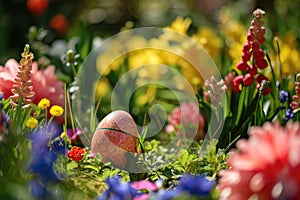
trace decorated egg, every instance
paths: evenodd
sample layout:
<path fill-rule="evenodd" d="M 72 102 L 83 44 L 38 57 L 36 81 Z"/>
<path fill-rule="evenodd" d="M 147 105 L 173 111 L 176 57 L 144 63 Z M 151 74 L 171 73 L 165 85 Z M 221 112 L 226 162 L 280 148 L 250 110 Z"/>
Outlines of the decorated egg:
<path fill-rule="evenodd" d="M 103 119 L 98 125 L 95 131 L 93 136 L 91 145 L 91 149 L 94 154 L 100 154 L 103 162 L 111 161 L 115 166 L 120 167 L 124 167 L 127 162 L 127 154 L 130 153 L 132 154 L 136 152 L 136 150 L 138 143 L 138 131 L 135 123 L 131 115 L 127 112 L 121 110 L 117 110 L 112 112 L 105 117 Z"/>

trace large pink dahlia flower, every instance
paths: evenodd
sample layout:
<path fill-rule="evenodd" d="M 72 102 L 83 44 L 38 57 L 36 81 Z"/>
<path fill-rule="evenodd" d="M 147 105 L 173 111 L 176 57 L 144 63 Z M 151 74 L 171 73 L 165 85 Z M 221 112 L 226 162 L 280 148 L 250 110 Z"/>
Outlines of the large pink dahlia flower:
<path fill-rule="evenodd" d="M 230 169 L 226 171 L 225 170 L 220 172 L 221 178 L 218 187 L 221 190 L 220 199 L 233 200 L 256 199 L 261 199 L 265 200 L 274 199 L 300 199 L 300 123 L 289 123 L 284 127 L 277 123 L 273 124 L 267 123 L 262 127 L 252 127 L 249 132 L 250 137 L 249 140 L 240 140 L 237 144 L 237 151 L 234 151 L 229 155 L 228 162 Z"/>

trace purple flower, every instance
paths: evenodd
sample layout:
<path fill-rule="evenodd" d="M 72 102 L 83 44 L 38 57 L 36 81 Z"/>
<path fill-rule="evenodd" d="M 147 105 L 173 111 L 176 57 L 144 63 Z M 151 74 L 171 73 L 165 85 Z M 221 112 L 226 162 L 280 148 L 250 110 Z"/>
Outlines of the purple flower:
<path fill-rule="evenodd" d="M 290 108 L 288 108 L 285 113 L 284 121 L 287 122 L 289 120 L 294 118 L 294 114 L 292 109 Z"/>
<path fill-rule="evenodd" d="M 283 91 L 283 90 L 279 92 L 279 99 L 281 103 L 287 102 L 289 98 L 288 97 L 288 92 L 287 91 Z"/>
<path fill-rule="evenodd" d="M 81 130 L 76 128 L 74 133 L 73 129 L 69 128 L 68 130 L 67 128 L 67 135 L 70 139 L 72 144 L 74 144 L 78 139 L 80 134 L 82 134 L 82 131 Z"/>
<path fill-rule="evenodd" d="M 104 191 L 102 195 L 96 198 L 96 200 L 109 200 L 107 199 L 114 200 L 130 200 L 134 198 L 137 194 L 137 190 L 132 187 L 131 187 L 129 183 L 121 183 L 119 177 L 115 176 L 116 177 L 113 177 L 106 179 L 106 182 L 109 188 L 105 191 Z"/>

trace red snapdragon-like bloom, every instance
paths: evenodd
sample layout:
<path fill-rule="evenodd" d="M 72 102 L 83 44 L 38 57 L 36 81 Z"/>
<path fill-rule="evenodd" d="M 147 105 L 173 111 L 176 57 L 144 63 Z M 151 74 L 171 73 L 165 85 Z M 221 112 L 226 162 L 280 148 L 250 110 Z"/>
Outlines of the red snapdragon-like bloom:
<path fill-rule="evenodd" d="M 243 76 L 241 75 L 237 76 L 233 79 L 233 91 L 236 92 L 236 93 L 241 91 L 241 87 L 243 87 L 241 85 L 243 81 Z"/>
<path fill-rule="evenodd" d="M 84 157 L 84 153 L 87 151 L 85 149 L 75 146 L 67 153 L 69 154 L 67 154 L 69 158 L 76 162 L 79 162 Z"/>
<path fill-rule="evenodd" d="M 229 154 L 228 163 L 230 167 L 229 170 L 220 171 L 221 178 L 218 187 L 221 190 L 220 199 L 232 200 L 251 199 L 299 199 L 300 193 L 300 123 L 288 123 L 284 128 L 278 123 L 273 124 L 267 123 L 260 127 L 252 127 L 249 131 L 250 138 L 241 140 L 237 144 L 237 151 L 234 151 Z"/>
<path fill-rule="evenodd" d="M 237 81 L 234 81 L 240 86 L 241 82 L 246 87 L 251 85 L 254 81 L 261 74 L 258 74 L 258 69 L 263 70 L 269 65 L 265 58 L 265 52 L 261 48 L 261 44 L 265 43 L 264 33 L 265 35 L 265 29 L 263 26 L 262 16 L 264 15 L 264 11 L 260 9 L 256 9 L 253 13 L 253 20 L 251 21 L 251 25 L 248 30 L 247 36 L 247 40 L 244 45 L 242 51 L 243 52 L 242 56 L 242 60 L 236 66 L 239 70 L 243 72 L 244 76 L 243 80 L 244 81 L 240 82 L 240 77 L 236 77 Z M 241 91 L 237 86 L 234 90 L 234 92 L 239 92 Z M 267 87 L 265 91 L 271 91 L 271 88 Z M 270 92 L 263 92 L 264 96 Z"/>

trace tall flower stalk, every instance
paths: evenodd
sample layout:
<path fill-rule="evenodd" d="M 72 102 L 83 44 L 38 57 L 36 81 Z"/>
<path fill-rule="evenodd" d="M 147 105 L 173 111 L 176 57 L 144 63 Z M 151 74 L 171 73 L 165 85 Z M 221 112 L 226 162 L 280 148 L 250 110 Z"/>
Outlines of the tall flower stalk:
<path fill-rule="evenodd" d="M 15 79 L 16 83 L 11 90 L 13 94 L 14 95 L 10 96 L 11 102 L 12 107 L 17 107 L 20 103 L 22 107 L 22 109 L 27 109 L 32 101 L 31 98 L 36 94 L 33 92 L 33 88 L 31 80 L 32 72 L 31 74 L 32 66 L 32 62 L 34 58 L 34 55 L 28 50 L 30 49 L 29 45 L 25 45 L 24 52 L 21 54 L 22 58 L 20 61 L 19 71 L 17 75 L 17 78 Z"/>
<path fill-rule="evenodd" d="M 263 22 L 262 18 L 265 13 L 262 9 L 256 9 L 253 13 L 253 20 L 251 21 L 251 25 L 248 30 L 247 39 L 243 47 L 242 52 L 243 52 L 242 56 L 242 60 L 236 66 L 239 70 L 243 72 L 243 75 L 238 75 L 233 81 L 234 85 L 233 92 L 240 92 L 242 87 L 241 88 L 241 84 L 246 87 L 250 86 L 256 80 L 258 90 L 261 86 L 261 82 L 264 80 L 269 81 L 262 73 L 259 73 L 259 71 L 264 69 L 269 65 L 265 58 L 265 52 L 261 49 L 261 45 L 265 42 L 264 33 L 265 35 L 265 29 L 263 26 Z M 266 87 L 264 91 L 264 95 L 270 93 L 271 89 L 270 87 Z"/>

